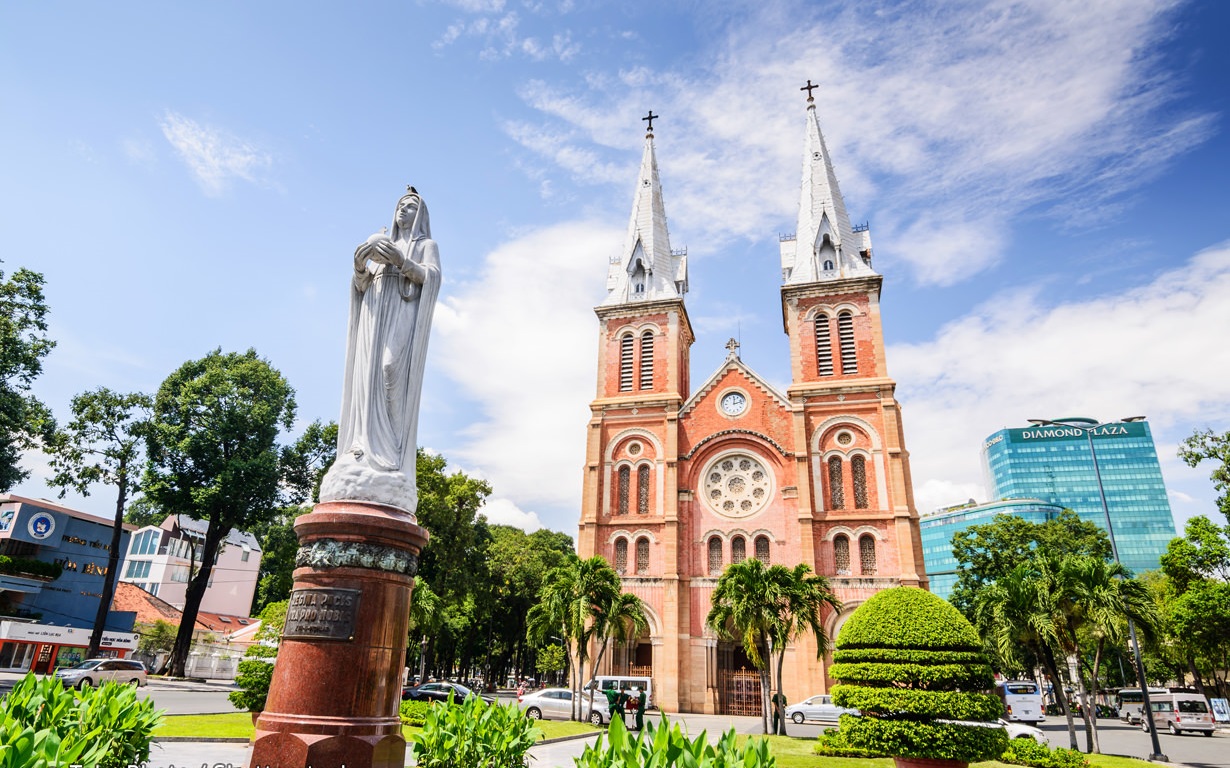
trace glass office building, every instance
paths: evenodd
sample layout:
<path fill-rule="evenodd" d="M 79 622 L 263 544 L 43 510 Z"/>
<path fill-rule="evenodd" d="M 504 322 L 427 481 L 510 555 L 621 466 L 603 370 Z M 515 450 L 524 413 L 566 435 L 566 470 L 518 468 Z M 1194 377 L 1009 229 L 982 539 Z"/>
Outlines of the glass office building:
<path fill-rule="evenodd" d="M 971 504 L 944 509 L 921 517 L 919 522 L 925 565 L 931 591 L 941 597 L 949 599 L 957 578 L 957 563 L 952 551 L 952 539 L 955 534 L 974 525 L 990 524 L 997 514 L 1010 514 L 1024 519 L 1031 523 L 1042 524 L 1058 515 L 1065 507 L 1036 499 L 1008 499 L 1002 501 L 980 504 Z"/>
<path fill-rule="evenodd" d="M 1018 429 L 1004 429 L 992 434 L 983 444 L 982 459 L 990 498 L 1031 497 L 1072 509 L 1083 519 L 1105 528 L 1105 519 L 1088 440 L 1082 428 L 1058 426 L 1041 426 Z M 1177 534 L 1151 433 L 1146 422 L 1108 424 L 1097 429 L 1093 435 L 1099 469 L 1121 562 L 1135 573 L 1157 569 L 1171 539 Z"/>

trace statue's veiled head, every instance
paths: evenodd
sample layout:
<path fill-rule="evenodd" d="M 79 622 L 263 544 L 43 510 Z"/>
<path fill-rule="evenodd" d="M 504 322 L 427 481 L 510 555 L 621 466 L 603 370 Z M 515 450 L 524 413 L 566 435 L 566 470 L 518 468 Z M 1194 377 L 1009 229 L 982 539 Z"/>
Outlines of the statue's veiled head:
<path fill-rule="evenodd" d="M 429 218 L 426 206 L 418 192 L 412 186 L 407 188 L 407 193 L 400 198 L 395 209 L 391 231 L 391 238 L 396 240 L 405 234 L 411 241 L 431 237 Z"/>

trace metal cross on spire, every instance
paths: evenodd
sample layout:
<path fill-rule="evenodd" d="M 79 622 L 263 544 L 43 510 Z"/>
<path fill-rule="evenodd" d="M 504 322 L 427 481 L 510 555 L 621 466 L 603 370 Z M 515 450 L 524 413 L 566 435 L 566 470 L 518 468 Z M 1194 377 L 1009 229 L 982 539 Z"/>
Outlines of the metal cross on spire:
<path fill-rule="evenodd" d="M 728 351 L 728 357 L 738 357 L 738 350 L 741 346 L 735 338 L 730 338 L 725 347 Z"/>
<path fill-rule="evenodd" d="M 812 91 L 820 86 L 813 84 L 809 78 L 807 81 L 807 85 L 799 89 L 808 92 L 807 102 L 814 102 Z"/>
<path fill-rule="evenodd" d="M 647 121 L 648 125 L 647 132 L 652 134 L 653 130 L 653 120 L 661 117 L 660 115 L 656 115 L 650 110 L 647 116 L 641 119 L 644 121 Z"/>

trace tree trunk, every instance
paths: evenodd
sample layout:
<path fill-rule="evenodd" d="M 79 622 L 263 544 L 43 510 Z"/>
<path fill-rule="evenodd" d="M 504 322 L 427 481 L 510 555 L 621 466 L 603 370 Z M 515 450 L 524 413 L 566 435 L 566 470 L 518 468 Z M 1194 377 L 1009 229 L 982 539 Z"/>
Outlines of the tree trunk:
<path fill-rule="evenodd" d="M 1105 639 L 1098 639 L 1095 648 L 1095 652 L 1090 685 L 1090 695 L 1093 701 L 1092 720 L 1093 724 L 1091 753 L 1100 753 L 1100 746 L 1099 735 L 1097 731 L 1097 703 L 1099 688 L 1099 675 Z"/>
<path fill-rule="evenodd" d="M 783 687 L 783 673 L 785 646 L 783 645 L 778 654 L 776 677 L 777 694 L 784 698 Z M 785 705 L 783 705 L 779 714 L 777 734 L 784 736 L 788 735 L 786 729 Z M 776 712 L 776 704 L 774 704 L 775 710 Z"/>
<path fill-rule="evenodd" d="M 609 642 L 608 638 L 604 638 L 599 648 L 599 652 L 591 664 L 591 679 L 596 679 L 597 675 L 597 670 L 607 649 Z M 586 699 L 588 706 L 588 710 L 584 714 L 587 721 L 593 710 L 593 704 L 596 691 L 591 688 Z"/>
<path fill-rule="evenodd" d="M 191 647 L 197 615 L 212 572 L 213 562 L 223 538 L 229 533 L 229 529 L 221 532 L 221 523 L 211 520 L 202 551 L 201 568 L 189 582 L 185 596 L 185 603 L 170 662 L 170 675 L 174 677 L 184 677 L 186 664 Z"/>
<path fill-rule="evenodd" d="M 1206 699 L 1208 698 L 1201 675 L 1195 665 L 1194 658 L 1190 655 L 1188 655 L 1186 660 L 1187 662 L 1188 670 L 1192 675 L 1197 689 Z"/>
<path fill-rule="evenodd" d="M 1094 753 L 1097 741 L 1096 726 L 1096 705 L 1091 705 L 1080 669 L 1079 645 L 1073 644 L 1073 653 L 1077 660 L 1074 684 L 1076 688 L 1077 695 L 1081 705 L 1081 712 L 1086 730 L 1086 753 Z"/>
<path fill-rule="evenodd" d="M 1049 646 L 1043 645 L 1041 656 L 1045 667 L 1052 681 L 1052 689 L 1055 694 L 1056 701 L 1060 707 L 1065 717 L 1070 743 L 1070 748 L 1078 751 L 1078 745 L 1075 726 L 1071 712 L 1067 702 L 1063 680 L 1059 673 L 1052 651 Z"/>
<path fill-rule="evenodd" d="M 119 552 L 123 528 L 123 518 L 128 492 L 128 471 L 126 459 L 121 459 L 117 472 L 117 500 L 106 573 L 99 605 L 87 649 L 86 658 L 90 659 L 98 656 L 107 618 L 114 595 L 119 566 Z"/>
<path fill-rule="evenodd" d="M 771 669 L 773 648 L 767 638 L 762 638 L 761 664 L 758 669 L 761 685 L 762 711 L 762 718 L 763 734 L 770 735 L 771 677 Z"/>

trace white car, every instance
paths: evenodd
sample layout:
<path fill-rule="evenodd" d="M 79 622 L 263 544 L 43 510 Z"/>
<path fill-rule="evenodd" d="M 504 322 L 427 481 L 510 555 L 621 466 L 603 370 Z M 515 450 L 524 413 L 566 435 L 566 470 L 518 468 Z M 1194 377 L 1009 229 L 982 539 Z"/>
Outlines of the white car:
<path fill-rule="evenodd" d="M 564 688 L 547 688 L 519 696 L 518 701 L 521 708 L 530 719 L 569 719 L 572 714 L 572 691 Z M 588 693 L 582 696 L 581 708 L 582 714 L 591 724 L 600 725 L 610 720 L 610 714 L 606 696 L 599 692 L 595 692 L 592 711 L 590 711 Z"/>
<path fill-rule="evenodd" d="M 997 721 L 1006 731 L 1010 739 L 1025 738 L 1030 738 L 1040 744 L 1046 745 L 1047 743 L 1045 735 L 1041 730 L 1033 726 L 1017 722 L 1010 722 L 1001 718 Z"/>
<path fill-rule="evenodd" d="M 147 672 L 142 662 L 136 660 L 103 658 L 84 661 L 72 667 L 56 670 L 55 677 L 66 686 L 79 688 L 101 684 L 110 681 L 137 686 L 147 685 Z"/>
<path fill-rule="evenodd" d="M 858 710 L 841 707 L 832 703 L 831 695 L 816 695 L 800 703 L 787 706 L 785 713 L 788 718 L 799 724 L 809 721 L 837 722 L 841 714 L 859 714 Z"/>

